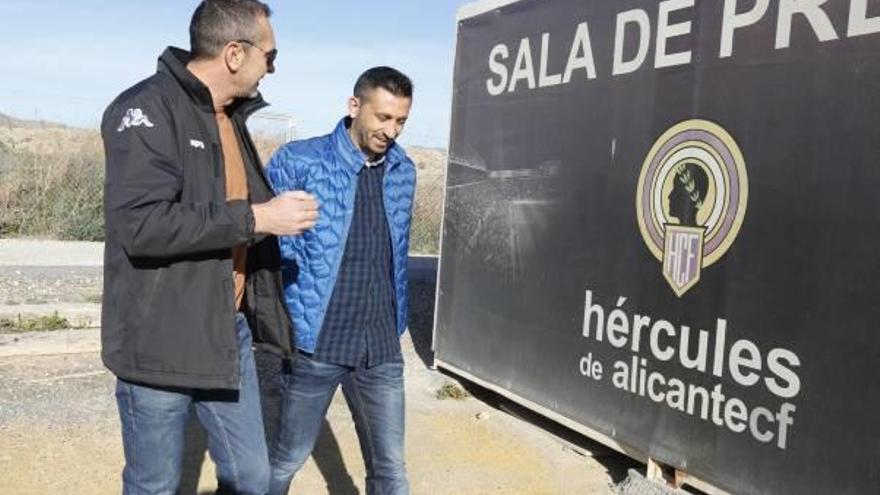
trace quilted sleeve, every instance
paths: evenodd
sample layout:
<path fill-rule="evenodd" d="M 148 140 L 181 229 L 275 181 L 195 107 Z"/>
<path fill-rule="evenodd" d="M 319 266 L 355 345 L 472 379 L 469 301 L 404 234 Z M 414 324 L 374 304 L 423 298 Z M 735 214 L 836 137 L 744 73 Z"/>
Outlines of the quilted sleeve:
<path fill-rule="evenodd" d="M 297 143 L 291 142 L 278 149 L 271 158 L 266 168 L 266 174 L 276 195 L 283 192 L 303 189 L 301 174 L 297 170 L 301 168 L 301 154 L 297 152 Z M 295 247 L 298 236 L 278 236 L 279 244 L 283 265 L 283 270 L 290 271 L 296 266 Z"/>
<path fill-rule="evenodd" d="M 269 179 L 270 183 L 276 194 L 286 191 L 290 191 L 299 189 L 296 156 L 294 150 L 294 143 L 288 143 L 277 150 L 271 158 L 266 168 L 266 172 Z"/>

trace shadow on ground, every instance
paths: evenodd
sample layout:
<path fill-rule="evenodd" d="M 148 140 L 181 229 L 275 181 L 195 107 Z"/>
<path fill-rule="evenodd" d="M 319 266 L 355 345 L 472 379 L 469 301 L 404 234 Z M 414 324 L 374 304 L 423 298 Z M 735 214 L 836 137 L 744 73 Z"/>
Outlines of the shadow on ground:
<path fill-rule="evenodd" d="M 432 338 L 435 295 L 435 281 L 432 277 L 423 275 L 410 280 L 410 324 L 409 329 L 416 352 L 425 367 L 433 366 Z M 337 440 L 325 419 L 312 456 L 332 495 L 359 495 L 359 491 L 346 466 Z M 262 402 L 267 441 L 273 438 L 278 425 L 280 410 L 279 378 L 282 370 L 281 359 L 268 353 L 258 351 L 255 355 L 261 390 Z M 207 438 L 194 413 L 186 431 L 186 446 L 180 495 L 197 495 L 200 475 L 207 452 Z"/>
<path fill-rule="evenodd" d="M 325 419 L 312 456 L 327 486 L 328 491 L 334 495 L 359 495 L 360 493 L 346 467 L 338 442 L 328 423 Z M 258 351 L 255 355 L 260 382 L 264 420 L 266 430 L 267 442 L 274 437 L 278 427 L 280 412 L 279 378 L 282 370 L 282 360 L 275 355 Z M 183 472 L 179 495 L 213 495 L 213 492 L 198 493 L 200 477 L 207 452 L 207 436 L 193 413 L 187 428 Z"/>
<path fill-rule="evenodd" d="M 455 378 L 473 397 L 489 406 L 503 411 L 535 426 L 558 438 L 580 454 L 590 456 L 604 466 L 613 483 L 618 485 L 628 478 L 631 469 L 644 473 L 646 468 L 644 464 L 626 455 L 611 449 L 577 432 L 543 416 L 515 402 L 452 373 L 447 370 L 441 371 Z M 416 352 L 424 364 L 429 367 L 433 366 L 434 353 L 432 348 L 436 287 L 436 279 L 423 274 L 421 279 L 410 279 L 410 301 L 411 311 L 409 328 Z M 688 487 L 687 493 L 698 495 L 703 492 Z"/>
<path fill-rule="evenodd" d="M 566 427 L 490 390 L 468 381 L 444 369 L 442 372 L 456 379 L 467 391 L 474 398 L 495 409 L 501 410 L 508 414 L 537 427 L 551 435 L 556 437 L 580 454 L 591 457 L 604 466 L 613 483 L 618 484 L 628 477 L 628 470 L 633 469 L 644 471 L 645 465 L 634 459 L 611 449 L 591 439 L 576 431 Z"/>
<path fill-rule="evenodd" d="M 644 473 L 644 464 L 600 444 L 575 431 L 565 427 L 498 394 L 470 382 L 444 370 L 459 381 L 472 396 L 491 407 L 498 409 L 529 423 L 559 438 L 575 451 L 592 457 L 604 466 L 613 482 L 619 484 L 628 478 L 628 470 L 635 469 Z M 423 276 L 409 280 L 410 309 L 409 332 L 418 356 L 424 366 L 433 367 L 434 354 L 432 348 L 435 295 L 435 279 Z M 329 492 L 335 495 L 360 495 L 347 468 L 335 437 L 326 420 L 312 456 L 327 485 Z M 280 408 L 279 379 L 281 372 L 281 359 L 267 353 L 257 352 L 256 359 L 260 381 L 267 438 L 273 438 L 278 425 Z M 196 495 L 202 466 L 207 450 L 206 437 L 200 425 L 194 418 L 187 430 L 187 436 L 183 482 L 181 486 L 180 495 Z"/>
<path fill-rule="evenodd" d="M 434 318 L 435 292 L 435 279 L 430 277 L 422 277 L 420 278 L 411 278 L 409 282 L 409 302 L 410 306 L 409 325 L 409 332 L 416 352 L 425 367 L 432 367 L 434 356 L 432 345 Z"/>

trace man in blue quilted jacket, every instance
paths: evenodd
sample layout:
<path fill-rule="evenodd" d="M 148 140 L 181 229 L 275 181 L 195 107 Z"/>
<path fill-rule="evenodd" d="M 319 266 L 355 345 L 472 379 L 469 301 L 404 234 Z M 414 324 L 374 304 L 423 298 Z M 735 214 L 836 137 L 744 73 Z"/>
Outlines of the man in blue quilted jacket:
<path fill-rule="evenodd" d="M 286 494 L 291 481 L 312 451 L 328 407 L 338 386 L 342 384 L 357 430 L 367 470 L 366 494 L 408 494 L 404 457 L 404 399 L 403 362 L 399 339 L 407 323 L 407 269 L 408 243 L 415 182 L 415 166 L 396 142 L 407 120 L 412 102 L 412 83 L 404 74 L 390 67 L 375 67 L 361 74 L 348 101 L 348 114 L 329 135 L 286 144 L 272 157 L 267 172 L 275 191 L 307 191 L 319 202 L 319 218 L 315 226 L 301 234 L 280 238 L 285 299 L 294 324 L 297 353 L 290 372 L 281 376 L 281 421 L 269 452 L 272 471 L 270 494 Z"/>

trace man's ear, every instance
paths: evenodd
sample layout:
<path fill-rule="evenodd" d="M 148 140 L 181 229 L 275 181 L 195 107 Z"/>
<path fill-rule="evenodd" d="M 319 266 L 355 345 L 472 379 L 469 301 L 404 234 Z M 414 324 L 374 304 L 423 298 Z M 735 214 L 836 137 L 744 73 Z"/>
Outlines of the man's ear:
<path fill-rule="evenodd" d="M 357 117 L 361 109 L 361 103 L 359 98 L 355 96 L 351 96 L 347 101 L 347 105 L 349 117 L 353 119 Z"/>
<path fill-rule="evenodd" d="M 235 73 L 240 70 L 244 62 L 245 55 L 243 47 L 238 43 L 228 43 L 223 49 L 222 56 L 227 67 L 230 72 Z"/>

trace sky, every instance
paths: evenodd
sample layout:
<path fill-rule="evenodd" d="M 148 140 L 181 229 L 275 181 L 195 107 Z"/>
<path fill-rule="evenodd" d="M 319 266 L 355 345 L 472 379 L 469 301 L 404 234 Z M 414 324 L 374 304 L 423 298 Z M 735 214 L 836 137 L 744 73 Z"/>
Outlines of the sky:
<path fill-rule="evenodd" d="M 269 0 L 279 54 L 275 74 L 268 75 L 260 85 L 264 98 L 273 105 L 266 110 L 290 116 L 298 139 L 328 133 L 343 114 L 356 77 L 364 70 L 375 65 L 392 65 L 410 76 L 415 85 L 413 111 L 400 139 L 402 144 L 446 148 L 448 137 L 457 8 L 471 2 L 464 0 L 388 0 L 378 3 L 352 0 Z M 157 58 L 167 45 L 188 48 L 188 25 L 197 0 L 110 1 L 102 0 L 0 0 L 0 48 L 5 58 L 0 70 L 0 113 L 20 118 L 52 121 L 80 127 L 98 128 L 104 108 L 121 91 L 155 72 Z"/>

